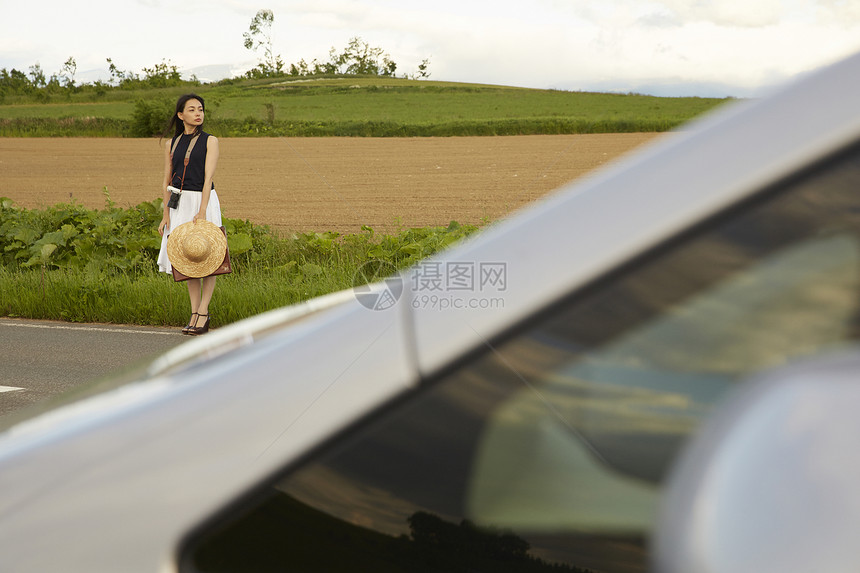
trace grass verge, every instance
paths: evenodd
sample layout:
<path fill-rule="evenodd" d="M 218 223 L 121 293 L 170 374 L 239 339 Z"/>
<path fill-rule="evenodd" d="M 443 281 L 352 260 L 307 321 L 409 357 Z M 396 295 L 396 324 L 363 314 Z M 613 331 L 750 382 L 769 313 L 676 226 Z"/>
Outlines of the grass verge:
<path fill-rule="evenodd" d="M 161 217 L 161 199 L 125 209 L 116 207 L 107 196 L 105 209 L 93 210 L 74 204 L 62 204 L 43 209 L 24 209 L 0 197 L 0 316 L 85 322 L 151 325 L 181 325 L 187 320 L 189 304 L 186 286 L 157 271 L 156 261 L 161 240 L 155 232 Z M 334 232 L 279 235 L 267 227 L 241 220 L 224 218 L 234 272 L 219 278 L 212 306 L 213 326 L 224 325 L 262 312 L 358 285 L 366 264 L 376 264 L 403 269 L 475 232 L 478 227 L 451 222 L 448 226 L 402 229 L 398 233 L 378 235 L 368 226 L 360 233 L 342 236 Z"/>
<path fill-rule="evenodd" d="M 95 273 L 80 269 L 65 269 L 11 270 L 0 267 L 0 315 L 7 317 L 85 322 L 146 325 L 182 325 L 188 319 L 189 303 L 186 286 L 161 273 L 132 276 L 108 273 Z M 321 295 L 350 287 L 354 272 L 347 267 L 310 276 L 272 271 L 261 274 L 243 273 L 218 278 L 215 295 L 210 307 L 213 327 L 222 326 L 260 313 Z"/>

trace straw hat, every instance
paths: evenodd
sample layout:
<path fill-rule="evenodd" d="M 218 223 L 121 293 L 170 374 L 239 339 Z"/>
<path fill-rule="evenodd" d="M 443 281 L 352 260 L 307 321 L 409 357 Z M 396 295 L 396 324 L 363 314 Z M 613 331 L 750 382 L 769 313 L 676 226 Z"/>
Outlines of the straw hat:
<path fill-rule="evenodd" d="M 172 266 L 185 276 L 192 278 L 199 278 L 208 276 L 218 269 L 224 260 L 227 249 L 227 240 L 222 230 L 213 223 L 206 220 L 200 220 L 182 224 L 169 234 L 167 244 L 167 254 Z"/>

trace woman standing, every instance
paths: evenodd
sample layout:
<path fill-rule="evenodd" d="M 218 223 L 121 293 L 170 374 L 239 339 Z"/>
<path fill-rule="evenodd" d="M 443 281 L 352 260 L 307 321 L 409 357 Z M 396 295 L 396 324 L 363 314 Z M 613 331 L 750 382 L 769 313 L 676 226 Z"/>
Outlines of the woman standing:
<path fill-rule="evenodd" d="M 173 136 L 165 151 L 163 190 L 164 205 L 163 217 L 157 229 L 162 238 L 158 261 L 159 271 L 172 274 L 172 267 L 167 255 L 167 240 L 171 231 L 184 223 L 207 219 L 218 227 L 222 226 L 220 204 L 212 181 L 219 156 L 219 146 L 217 138 L 203 131 L 204 113 L 204 99 L 194 93 L 180 96 L 176 104 L 175 112 L 166 131 L 173 131 Z M 198 335 L 208 331 L 210 319 L 208 308 L 215 288 L 216 276 L 187 280 L 191 306 L 191 317 L 187 326 L 182 329 L 183 334 Z M 168 206 L 172 193 L 169 187 L 181 190 L 179 204 L 174 208 Z M 186 155 L 191 144 L 193 147 L 186 163 Z"/>

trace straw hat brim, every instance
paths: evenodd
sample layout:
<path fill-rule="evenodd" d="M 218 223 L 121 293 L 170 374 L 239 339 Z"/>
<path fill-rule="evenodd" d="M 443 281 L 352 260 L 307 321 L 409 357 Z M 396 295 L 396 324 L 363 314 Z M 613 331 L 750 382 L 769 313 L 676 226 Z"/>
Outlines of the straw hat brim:
<path fill-rule="evenodd" d="M 175 267 L 177 271 L 190 278 L 200 278 L 208 276 L 217 270 L 224 260 L 227 250 L 227 240 L 222 230 L 213 223 L 206 220 L 198 220 L 182 224 L 171 232 L 167 241 L 167 254 L 171 265 Z"/>

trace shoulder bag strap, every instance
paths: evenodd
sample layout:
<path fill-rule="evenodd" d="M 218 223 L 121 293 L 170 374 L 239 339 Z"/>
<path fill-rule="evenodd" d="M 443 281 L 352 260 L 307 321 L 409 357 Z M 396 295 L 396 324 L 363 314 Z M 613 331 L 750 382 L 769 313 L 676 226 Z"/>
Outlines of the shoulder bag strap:
<path fill-rule="evenodd" d="M 175 150 L 178 145 L 181 138 L 181 135 L 174 137 L 170 152 L 170 156 L 171 160 L 172 160 Z"/>
<path fill-rule="evenodd" d="M 184 184 L 184 178 L 188 165 L 190 161 L 190 157 L 193 149 L 199 137 L 199 133 L 190 140 L 185 156 L 184 161 L 183 173 L 181 179 L 180 188 L 180 192 Z M 170 157 L 172 164 L 173 155 L 175 150 L 178 145 L 181 135 L 175 139 L 176 140 L 171 148 Z"/>

